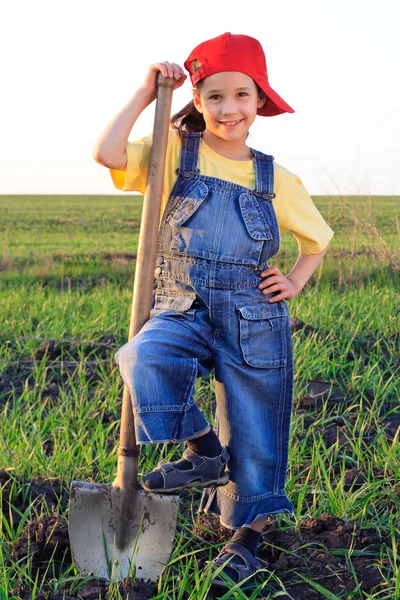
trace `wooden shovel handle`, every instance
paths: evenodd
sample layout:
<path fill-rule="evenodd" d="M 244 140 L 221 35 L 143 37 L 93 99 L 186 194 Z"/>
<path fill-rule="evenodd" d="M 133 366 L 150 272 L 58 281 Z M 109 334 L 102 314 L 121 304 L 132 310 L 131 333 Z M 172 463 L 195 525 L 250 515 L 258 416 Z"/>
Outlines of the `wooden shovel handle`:
<path fill-rule="evenodd" d="M 129 340 L 138 333 L 150 316 L 154 279 L 154 275 L 161 208 L 161 203 L 165 163 L 173 88 L 175 83 L 174 78 L 164 78 L 160 72 L 157 79 L 158 92 L 156 103 L 151 152 L 149 159 L 148 172 L 140 230 L 129 331 Z M 125 384 L 123 394 L 118 469 L 117 479 L 121 484 L 121 475 L 120 470 L 124 468 L 124 460 L 131 457 L 136 463 L 136 479 L 137 477 L 137 459 L 139 448 L 136 443 L 133 413 L 129 390 Z"/>

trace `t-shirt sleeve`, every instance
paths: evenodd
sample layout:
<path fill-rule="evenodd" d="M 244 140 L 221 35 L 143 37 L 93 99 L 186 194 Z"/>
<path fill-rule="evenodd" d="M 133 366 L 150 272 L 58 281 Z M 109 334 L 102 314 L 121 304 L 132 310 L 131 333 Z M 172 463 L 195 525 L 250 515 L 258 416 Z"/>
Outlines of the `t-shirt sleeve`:
<path fill-rule="evenodd" d="M 111 177 L 115 187 L 122 191 L 135 191 L 145 194 L 149 158 L 152 142 L 152 134 L 133 142 L 127 142 L 126 148 L 127 154 L 127 164 L 126 171 L 122 170 L 109 169 Z"/>
<path fill-rule="evenodd" d="M 284 224 L 284 229 L 280 232 L 290 231 L 297 240 L 299 252 L 306 254 L 317 254 L 323 251 L 327 246 L 335 233 L 326 222 L 314 203 L 298 175 L 292 174 L 292 179 L 286 204 Z"/>

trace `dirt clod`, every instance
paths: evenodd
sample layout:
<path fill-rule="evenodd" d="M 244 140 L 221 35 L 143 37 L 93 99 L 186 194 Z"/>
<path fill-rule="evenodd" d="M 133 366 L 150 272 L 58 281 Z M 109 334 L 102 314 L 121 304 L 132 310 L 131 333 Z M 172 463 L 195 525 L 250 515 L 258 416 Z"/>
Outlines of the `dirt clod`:
<path fill-rule="evenodd" d="M 32 564 L 32 571 L 35 575 L 39 571 L 43 572 L 47 569 L 49 562 L 52 562 L 52 566 L 59 574 L 72 560 L 69 543 L 68 526 L 64 518 L 54 515 L 29 522 L 23 529 L 20 536 L 13 545 L 12 551 L 9 559 L 11 563 L 18 561 L 20 565 L 25 565 L 29 560 Z"/>

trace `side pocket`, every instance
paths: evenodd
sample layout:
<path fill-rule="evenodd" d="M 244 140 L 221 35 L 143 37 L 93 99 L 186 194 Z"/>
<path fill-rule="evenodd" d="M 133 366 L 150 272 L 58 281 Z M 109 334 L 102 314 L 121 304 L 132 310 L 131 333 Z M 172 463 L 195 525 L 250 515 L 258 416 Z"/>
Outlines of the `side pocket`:
<path fill-rule="evenodd" d="M 268 302 L 262 301 L 257 301 L 256 303 L 241 305 L 236 305 L 238 312 L 240 335 L 240 344 L 243 357 L 248 365 L 258 368 L 281 368 L 287 366 L 287 330 L 288 318 L 286 313 L 279 303 L 268 304 Z"/>
<path fill-rule="evenodd" d="M 167 316 L 185 317 L 192 321 L 194 320 L 195 314 L 199 307 L 198 302 L 195 295 L 191 296 L 179 296 L 156 294 L 154 296 L 154 305 L 151 311 L 150 317 L 169 314 Z"/>

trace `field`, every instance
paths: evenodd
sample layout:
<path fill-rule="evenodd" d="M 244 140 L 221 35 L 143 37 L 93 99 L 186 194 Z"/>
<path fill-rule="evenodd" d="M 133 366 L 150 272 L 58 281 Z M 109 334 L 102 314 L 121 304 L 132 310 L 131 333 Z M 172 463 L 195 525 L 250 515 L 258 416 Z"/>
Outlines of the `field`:
<path fill-rule="evenodd" d="M 109 585 L 79 576 L 71 557 L 66 521 L 70 480 L 112 482 L 115 473 L 123 383 L 113 354 L 127 339 L 142 197 L 123 193 L 115 196 L 0 196 L 0 320 L 0 500 L 3 504 L 0 526 L 0 599 L 110 598 L 191 600 L 214 597 L 204 566 L 233 534 L 221 526 L 217 518 L 196 513 L 202 491 L 194 490 L 182 496 L 174 548 L 170 561 L 157 585 L 134 578 Z M 294 519 L 285 514 L 272 515 L 264 530 L 258 555 L 269 562 L 269 568 L 243 584 L 219 593 L 218 598 L 248 598 L 390 600 L 400 599 L 400 447 L 399 440 L 400 236 L 399 197 L 313 197 L 317 206 L 336 234 L 325 258 L 300 295 L 288 302 L 295 350 L 296 380 L 286 491 L 296 510 Z M 177 459 L 185 447 L 171 443 L 141 446 L 140 475 L 149 472 L 161 458 Z M 214 412 L 213 374 L 197 381 L 195 400 L 212 423 Z M 288 274 L 297 257 L 297 245 L 290 233 L 283 235 L 280 254 L 269 262 Z"/>

